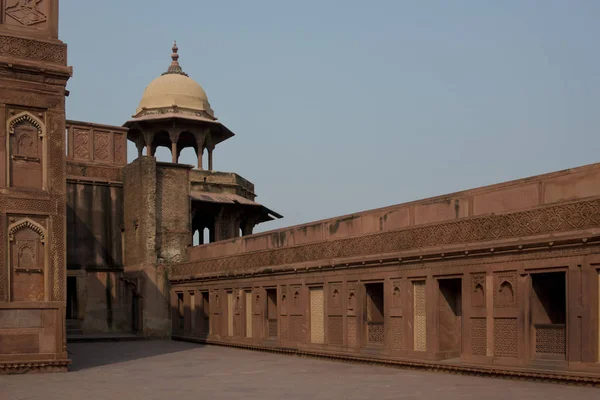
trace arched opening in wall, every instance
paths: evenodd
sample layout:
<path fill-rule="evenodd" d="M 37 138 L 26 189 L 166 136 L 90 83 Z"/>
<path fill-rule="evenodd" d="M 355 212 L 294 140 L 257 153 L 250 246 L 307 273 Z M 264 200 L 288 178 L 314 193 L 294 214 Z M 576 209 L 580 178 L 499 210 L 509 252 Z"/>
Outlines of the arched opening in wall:
<path fill-rule="evenodd" d="M 530 312 L 531 328 L 534 333 L 534 341 L 531 345 L 535 350 L 535 357 L 547 360 L 551 359 L 560 360 L 565 360 L 566 352 L 566 317 L 567 311 L 566 272 L 557 272 L 537 273 L 531 274 L 531 284 L 532 288 L 530 300 Z"/>
<path fill-rule="evenodd" d="M 197 165 L 197 160 L 196 153 L 193 147 L 187 147 L 182 149 L 179 153 L 179 158 L 178 163 L 181 164 L 188 164 L 194 166 L 194 169 Z"/>
<path fill-rule="evenodd" d="M 243 234 L 243 231 L 240 227 L 239 230 L 239 237 L 245 236 Z"/>
<path fill-rule="evenodd" d="M 142 150 L 142 154 L 143 156 L 147 156 L 148 155 L 147 153 L 147 149 L 145 145 Z"/>
<path fill-rule="evenodd" d="M 366 294 L 366 303 L 365 307 L 366 311 L 366 327 L 367 345 L 374 345 L 383 344 L 384 340 L 384 312 L 385 308 L 384 303 L 384 283 L 371 283 L 365 284 Z"/>
<path fill-rule="evenodd" d="M 207 227 L 203 229 L 203 244 L 206 244 L 210 243 L 210 231 Z"/>
<path fill-rule="evenodd" d="M 439 339 L 439 350 L 446 353 L 446 357 L 458 357 L 461 351 L 462 301 L 462 280 L 459 278 L 451 278 L 449 279 L 438 279 L 438 285 L 440 294 L 439 299 L 438 319 Z"/>
<path fill-rule="evenodd" d="M 195 230 L 193 236 L 193 243 L 192 241 L 193 246 L 198 246 L 200 243 L 200 232 L 197 230 Z"/>
<path fill-rule="evenodd" d="M 172 162 L 171 151 L 167 148 L 162 146 L 158 146 L 155 152 L 155 157 L 157 161 L 162 162 Z"/>

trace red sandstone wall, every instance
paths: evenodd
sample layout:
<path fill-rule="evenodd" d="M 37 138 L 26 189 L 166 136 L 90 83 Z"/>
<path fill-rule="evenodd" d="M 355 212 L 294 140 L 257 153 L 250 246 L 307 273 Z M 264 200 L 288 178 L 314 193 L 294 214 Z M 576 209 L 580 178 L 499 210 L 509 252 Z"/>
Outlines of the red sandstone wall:
<path fill-rule="evenodd" d="M 358 213 L 257 234 L 245 237 L 188 248 L 188 261 L 194 261 L 243 253 L 299 245 L 393 230 L 412 226 L 444 222 L 461 218 L 503 213 L 529 209 L 544 205 L 596 196 L 600 196 L 600 163 L 469 190 L 403 204 Z"/>
<path fill-rule="evenodd" d="M 184 260 L 185 250 L 191 244 L 191 240 L 190 187 L 189 178 L 191 166 L 184 165 L 157 163 L 156 172 L 156 217 L 158 257 L 161 262 L 180 262 Z"/>
<path fill-rule="evenodd" d="M 65 206 L 66 188 L 65 153 L 65 88 L 72 71 L 67 65 L 66 45 L 58 40 L 58 0 L 47 0 L 37 5 L 38 22 L 32 25 L 23 17 L 22 2 L 1 11 L 12 14 L 11 18 L 0 18 L 0 281 L 0 373 L 34 370 L 65 370 L 68 361 L 64 328 L 66 280 L 66 214 Z"/>

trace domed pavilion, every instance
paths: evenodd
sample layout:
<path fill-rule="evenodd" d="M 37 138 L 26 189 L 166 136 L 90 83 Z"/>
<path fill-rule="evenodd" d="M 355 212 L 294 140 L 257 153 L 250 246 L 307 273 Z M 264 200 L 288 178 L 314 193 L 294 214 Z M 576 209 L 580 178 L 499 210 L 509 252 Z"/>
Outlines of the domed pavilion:
<path fill-rule="evenodd" d="M 213 170 L 213 152 L 216 145 L 221 142 L 234 136 L 232 132 L 217 120 L 211 107 L 204 89 L 184 72 L 179 63 L 178 45 L 174 43 L 171 56 L 172 61 L 167 71 L 152 81 L 145 89 L 134 116 L 123 125 L 128 128 L 128 139 L 134 142 L 138 150 L 138 156 L 142 155 L 145 146 L 147 156 L 154 156 L 157 148 L 163 145 L 171 150 L 173 163 L 177 163 L 181 152 L 184 148 L 191 147 L 195 150 L 198 160 L 197 169 L 204 169 L 202 159 L 205 149 L 208 153 L 208 170 Z"/>
<path fill-rule="evenodd" d="M 135 114 L 123 125 L 128 129 L 127 138 L 136 144 L 139 159 L 155 156 L 156 148 L 163 146 L 171 149 L 172 163 L 144 160 L 155 165 L 157 172 L 156 185 L 162 187 L 162 176 L 174 176 L 188 170 L 189 187 L 183 188 L 183 181 L 178 187 L 170 186 L 168 190 L 178 201 L 189 196 L 190 201 L 178 205 L 168 204 L 171 209 L 179 207 L 182 214 L 189 208 L 192 236 L 199 232 L 199 244 L 243 236 L 251 234 L 256 224 L 282 217 L 275 212 L 255 202 L 254 185 L 236 173 L 214 171 L 213 154 L 216 145 L 234 136 L 230 130 L 217 120 L 203 88 L 183 71 L 179 63 L 178 46 L 174 43 L 171 56 L 172 61 L 167 71 L 155 79 L 146 87 Z M 197 154 L 197 169 L 178 163 L 181 150 L 192 147 Z M 169 243 L 188 244 L 185 232 L 180 239 L 169 239 Z M 204 170 L 202 158 L 205 150 L 208 154 L 208 170 Z M 184 247 L 174 249 L 172 254 L 180 254 Z M 173 232 L 163 235 L 177 235 Z"/>

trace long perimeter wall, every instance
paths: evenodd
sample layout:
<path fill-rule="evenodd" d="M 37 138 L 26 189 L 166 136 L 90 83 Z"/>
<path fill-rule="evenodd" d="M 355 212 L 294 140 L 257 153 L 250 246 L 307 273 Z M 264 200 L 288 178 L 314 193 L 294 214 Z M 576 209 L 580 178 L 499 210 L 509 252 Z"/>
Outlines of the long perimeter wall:
<path fill-rule="evenodd" d="M 600 163 L 582 167 L 264 233 L 187 249 L 189 262 L 173 266 L 170 273 L 172 328 L 174 338 L 274 349 L 283 348 L 301 352 L 410 363 L 445 365 L 443 360 L 452 359 L 452 365 L 568 376 L 600 378 L 599 314 L 598 299 L 600 272 Z"/>

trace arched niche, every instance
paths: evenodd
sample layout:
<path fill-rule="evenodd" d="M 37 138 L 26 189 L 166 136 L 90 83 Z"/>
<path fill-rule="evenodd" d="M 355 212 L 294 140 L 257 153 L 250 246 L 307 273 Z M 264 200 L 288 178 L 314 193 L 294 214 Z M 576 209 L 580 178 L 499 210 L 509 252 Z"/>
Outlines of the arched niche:
<path fill-rule="evenodd" d="M 392 292 L 392 305 L 395 306 L 399 306 L 401 305 L 400 288 L 398 285 L 395 285 Z"/>
<path fill-rule="evenodd" d="M 356 307 L 356 296 L 354 292 L 350 292 L 349 296 L 348 297 L 348 309 L 350 310 L 354 310 Z"/>
<path fill-rule="evenodd" d="M 6 168 L 7 174 L 6 178 L 7 186 L 34 189 L 46 189 L 47 185 L 47 148 L 45 124 L 38 118 L 28 112 L 22 112 L 10 117 L 7 121 L 7 138 L 6 147 L 8 151 L 7 163 Z"/>
<path fill-rule="evenodd" d="M 338 289 L 336 288 L 335 288 L 332 293 L 332 305 L 335 307 L 339 307 L 341 302 L 340 299 L 340 294 Z"/>
<path fill-rule="evenodd" d="M 509 305 L 514 303 L 514 290 L 512 285 L 508 280 L 504 280 L 499 287 L 498 292 L 498 298 L 499 304 L 504 305 Z"/>
<path fill-rule="evenodd" d="M 473 290 L 472 299 L 472 306 L 477 307 L 483 307 L 485 304 L 485 294 L 483 286 L 481 283 L 477 283 L 474 288 Z"/>
<path fill-rule="evenodd" d="M 9 271 L 9 297 L 11 301 L 44 301 L 47 293 L 47 278 L 48 250 L 46 244 L 46 230 L 41 224 L 29 218 L 25 218 L 11 224 L 8 228 L 9 245 L 8 249 Z"/>

